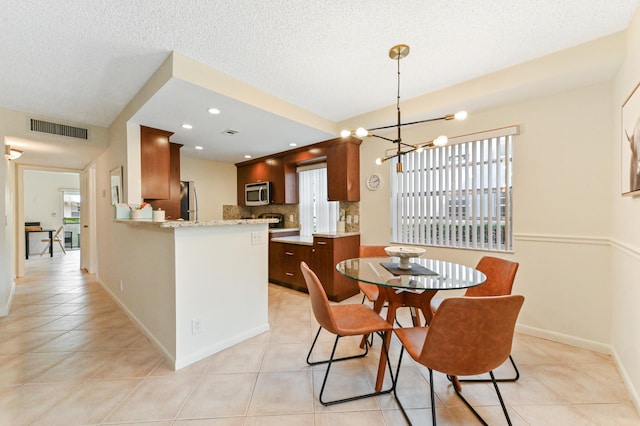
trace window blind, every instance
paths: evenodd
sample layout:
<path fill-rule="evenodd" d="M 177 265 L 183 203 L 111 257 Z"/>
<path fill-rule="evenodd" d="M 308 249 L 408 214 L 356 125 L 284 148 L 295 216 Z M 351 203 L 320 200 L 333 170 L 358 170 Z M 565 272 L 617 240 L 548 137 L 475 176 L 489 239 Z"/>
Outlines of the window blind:
<path fill-rule="evenodd" d="M 392 241 L 398 243 L 487 250 L 494 251 L 512 251 L 512 147 L 513 135 L 517 134 L 518 128 L 515 126 L 479 134 L 469 135 L 451 139 L 448 145 L 418 152 L 414 151 L 403 156 L 405 173 L 395 173 L 395 164 L 391 165 L 392 186 L 391 203 Z"/>

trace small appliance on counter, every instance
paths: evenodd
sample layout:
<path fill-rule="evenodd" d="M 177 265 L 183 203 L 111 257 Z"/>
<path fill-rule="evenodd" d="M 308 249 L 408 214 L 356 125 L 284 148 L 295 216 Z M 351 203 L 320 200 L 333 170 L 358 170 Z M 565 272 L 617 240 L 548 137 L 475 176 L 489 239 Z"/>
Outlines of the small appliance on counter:
<path fill-rule="evenodd" d="M 198 221 L 198 214 L 197 195 L 194 181 L 180 181 L 181 188 L 180 201 L 180 218 L 184 220 L 193 221 Z"/>
<path fill-rule="evenodd" d="M 269 223 L 269 228 L 284 228 L 284 214 L 278 213 L 263 213 L 258 216 L 261 219 L 278 219 L 278 223 Z"/>

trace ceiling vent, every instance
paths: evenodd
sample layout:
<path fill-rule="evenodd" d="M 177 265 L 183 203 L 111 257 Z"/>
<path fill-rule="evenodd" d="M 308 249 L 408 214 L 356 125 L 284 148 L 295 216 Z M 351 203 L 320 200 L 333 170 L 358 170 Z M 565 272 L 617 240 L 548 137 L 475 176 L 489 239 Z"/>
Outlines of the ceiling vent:
<path fill-rule="evenodd" d="M 88 140 L 88 129 L 71 126 L 63 124 L 44 121 L 36 119 L 30 119 L 29 126 L 30 131 L 44 133 L 80 139 Z"/>
<path fill-rule="evenodd" d="M 234 135 L 240 132 L 237 130 L 231 129 L 227 129 L 220 133 L 230 135 Z"/>

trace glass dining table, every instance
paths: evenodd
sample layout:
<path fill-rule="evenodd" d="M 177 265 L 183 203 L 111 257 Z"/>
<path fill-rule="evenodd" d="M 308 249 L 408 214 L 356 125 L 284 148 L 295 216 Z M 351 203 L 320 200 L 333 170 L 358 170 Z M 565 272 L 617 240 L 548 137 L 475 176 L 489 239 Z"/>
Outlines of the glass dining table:
<path fill-rule="evenodd" d="M 367 257 L 347 259 L 337 263 L 336 268 L 339 273 L 349 278 L 378 286 L 380 295 L 374 305 L 374 310 L 379 313 L 384 303 L 388 305 L 386 319 L 391 324 L 395 323 L 397 309 L 402 307 L 420 308 L 428 324 L 432 318 L 432 312 L 430 306 L 431 300 L 438 291 L 467 289 L 481 284 L 486 280 L 485 274 L 471 267 L 460 264 L 436 259 L 424 258 L 411 258 L 411 269 L 398 269 L 398 258 L 390 257 Z M 382 388 L 386 364 L 385 352 L 381 351 L 376 384 L 377 392 Z M 388 348 L 391 338 L 389 331 L 385 336 L 384 341 Z M 415 326 L 419 325 L 419 318 L 412 313 L 413 321 Z"/>

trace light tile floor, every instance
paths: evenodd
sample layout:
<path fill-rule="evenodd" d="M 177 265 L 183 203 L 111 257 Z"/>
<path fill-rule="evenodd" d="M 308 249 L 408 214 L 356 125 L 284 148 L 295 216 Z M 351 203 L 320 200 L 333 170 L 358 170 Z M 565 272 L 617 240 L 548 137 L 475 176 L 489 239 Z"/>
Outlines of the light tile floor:
<path fill-rule="evenodd" d="M 324 369 L 307 367 L 305 357 L 317 326 L 310 309 L 307 295 L 273 285 L 269 286 L 269 307 L 270 331 L 178 371 L 172 371 L 153 347 L 92 277 L 78 271 L 78 251 L 50 258 L 37 256 L 27 261 L 27 275 L 17 281 L 16 294 L 10 316 L 0 318 L 0 425 L 28 425 L 138 424 L 196 426 L 402 425 L 406 424 L 393 398 L 388 395 L 326 408 L 318 403 L 317 397 Z M 609 356 L 523 335 L 516 335 L 513 353 L 522 375 L 518 382 L 500 384 L 514 425 L 640 425 L 640 419 Z M 405 358 L 400 376 L 398 393 L 415 425 L 431 425 L 427 370 Z M 380 346 L 379 340 L 367 358 L 334 366 L 326 392 L 330 398 L 371 390 Z M 473 416 L 455 395 L 444 376 L 435 372 L 438 422 L 443 425 L 478 424 Z M 490 424 L 506 424 L 493 389 L 487 384 L 463 384 L 463 392 Z M 327 354 L 332 343 L 332 336 L 322 335 L 319 355 Z M 341 353 L 353 352 L 358 341 L 343 339 Z M 399 348 L 396 340 L 392 349 L 392 359 L 397 359 Z M 503 366 L 496 375 L 510 374 L 509 368 Z M 361 297 L 357 296 L 346 302 L 359 303 Z"/>

